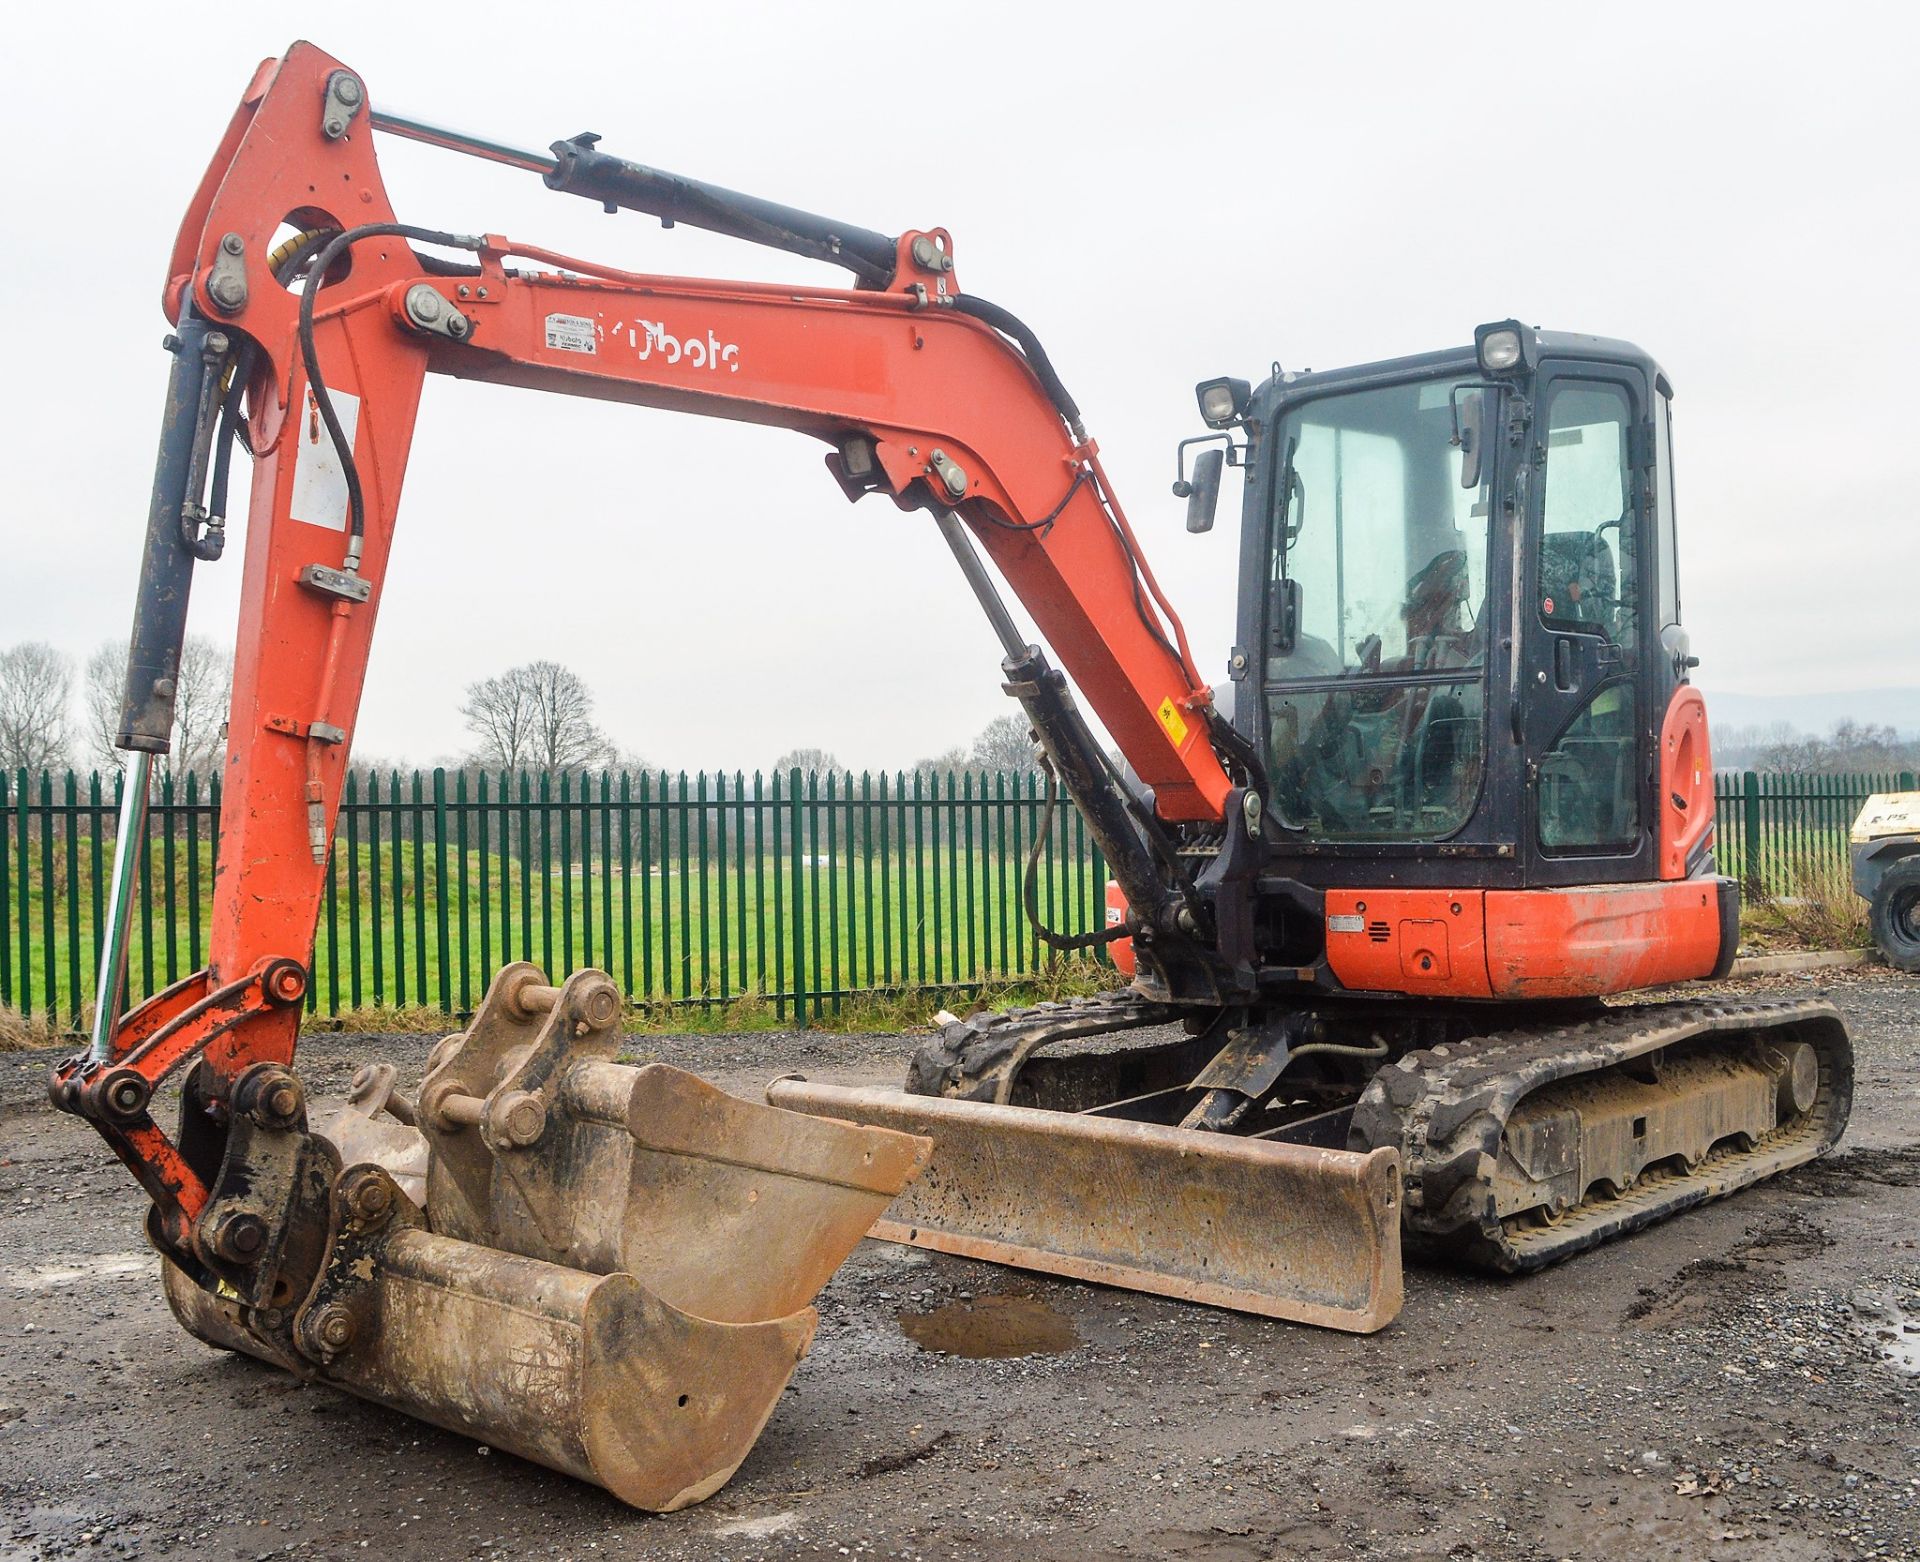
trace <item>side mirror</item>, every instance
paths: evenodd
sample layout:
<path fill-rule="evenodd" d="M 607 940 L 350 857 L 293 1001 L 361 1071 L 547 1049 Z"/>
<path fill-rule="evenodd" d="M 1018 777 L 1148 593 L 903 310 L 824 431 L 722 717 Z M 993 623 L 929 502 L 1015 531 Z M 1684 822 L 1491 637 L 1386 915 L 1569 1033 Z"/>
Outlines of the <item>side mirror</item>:
<path fill-rule="evenodd" d="M 1297 643 L 1300 605 L 1300 591 L 1298 581 L 1290 577 L 1283 577 L 1270 582 L 1267 626 L 1270 649 L 1273 654 L 1284 655 L 1290 653 Z"/>
<path fill-rule="evenodd" d="M 1482 390 L 1456 388 L 1454 402 L 1455 442 L 1462 452 L 1461 487 L 1468 490 L 1478 489 L 1482 479 L 1486 405 L 1486 393 Z"/>
<path fill-rule="evenodd" d="M 1225 450 L 1217 447 L 1202 452 L 1195 457 L 1187 498 L 1186 530 L 1190 533 L 1204 533 L 1212 530 L 1225 462 Z"/>

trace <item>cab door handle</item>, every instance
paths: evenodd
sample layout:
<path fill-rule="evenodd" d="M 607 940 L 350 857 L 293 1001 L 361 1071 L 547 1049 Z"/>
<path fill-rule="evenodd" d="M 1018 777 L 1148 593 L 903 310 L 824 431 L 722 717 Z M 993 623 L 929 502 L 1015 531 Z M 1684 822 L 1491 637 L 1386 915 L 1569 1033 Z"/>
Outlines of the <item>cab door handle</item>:
<path fill-rule="evenodd" d="M 1558 635 L 1554 641 L 1554 667 L 1555 687 L 1561 692 L 1571 692 L 1573 688 L 1572 645 L 1570 638 Z"/>

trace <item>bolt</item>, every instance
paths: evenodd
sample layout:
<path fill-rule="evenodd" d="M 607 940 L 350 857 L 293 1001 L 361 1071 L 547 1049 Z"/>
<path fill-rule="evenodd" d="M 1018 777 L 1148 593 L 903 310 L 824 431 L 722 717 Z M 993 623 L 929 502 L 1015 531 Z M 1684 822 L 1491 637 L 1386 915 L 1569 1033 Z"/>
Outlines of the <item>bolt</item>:
<path fill-rule="evenodd" d="M 514 1092 L 504 1097 L 496 1106 L 494 1116 L 499 1132 L 509 1143 L 517 1147 L 525 1147 L 539 1139 L 546 1125 L 546 1106 L 538 1096 L 528 1092 Z"/>
<path fill-rule="evenodd" d="M 244 242 L 239 234 L 230 232 L 223 236 L 221 243 L 222 249 L 229 255 L 238 256 L 244 253 Z"/>
<path fill-rule="evenodd" d="M 582 1018 L 593 1028 L 602 1028 L 614 1022 L 619 1015 L 620 1003 L 618 993 L 610 983 L 598 983 L 581 995 L 579 1009 Z"/>
<path fill-rule="evenodd" d="M 420 283 L 410 287 L 405 297 L 407 315 L 415 322 L 425 328 L 438 324 L 446 310 L 445 300 L 430 284 Z"/>
<path fill-rule="evenodd" d="M 466 284 L 463 283 L 458 285 L 457 290 L 458 296 L 464 299 L 471 296 L 471 288 Z"/>
<path fill-rule="evenodd" d="M 223 356 L 228 352 L 230 344 L 228 337 L 223 332 L 211 332 L 206 339 L 205 346 L 206 353 L 211 357 L 216 359 Z"/>
<path fill-rule="evenodd" d="M 232 310 L 240 308 L 245 302 L 246 296 L 244 280 L 237 276 L 227 274 L 212 278 L 208 285 L 208 292 L 213 301 L 223 309 Z"/>
<path fill-rule="evenodd" d="M 240 1211 L 232 1211 L 223 1216 L 217 1225 L 213 1240 L 214 1248 L 222 1257 L 233 1261 L 248 1262 L 258 1256 L 265 1244 L 268 1232 L 265 1221 L 257 1214 Z"/>
<path fill-rule="evenodd" d="M 469 322 L 465 316 L 456 312 L 447 319 L 445 328 L 450 335 L 456 338 L 463 337 L 469 329 Z"/>
<path fill-rule="evenodd" d="M 285 962 L 276 967 L 271 974 L 267 984 L 270 995 L 278 1001 L 291 1003 L 304 995 L 306 984 L 304 971 L 291 962 Z"/>
<path fill-rule="evenodd" d="M 253 1087 L 256 1121 L 263 1117 L 271 1121 L 286 1122 L 296 1117 L 303 1107 L 303 1093 L 299 1083 L 290 1073 L 276 1069 Z"/>
<path fill-rule="evenodd" d="M 911 246 L 911 254 L 916 263 L 925 269 L 938 270 L 938 252 L 931 240 L 923 235 L 915 237 Z"/>
<path fill-rule="evenodd" d="M 382 1220 L 392 1209 L 392 1186 L 384 1177 L 366 1176 L 349 1191 L 347 1202 L 355 1219 L 371 1224 Z"/>
<path fill-rule="evenodd" d="M 346 1307 L 338 1303 L 330 1303 L 319 1311 L 312 1324 L 313 1335 L 326 1350 L 343 1351 L 352 1341 L 357 1328 L 354 1317 Z"/>
<path fill-rule="evenodd" d="M 358 106 L 363 96 L 361 84 L 353 76 L 342 73 L 334 78 L 333 85 L 334 96 L 342 103 L 350 107 Z"/>
<path fill-rule="evenodd" d="M 153 695 L 157 698 L 166 699 L 172 698 L 176 690 L 176 681 L 170 677 L 163 677 L 155 680 L 152 686 Z"/>
<path fill-rule="evenodd" d="M 121 1116 L 132 1117 L 143 1111 L 149 1098 L 149 1092 L 144 1080 L 129 1072 L 112 1082 L 104 1092 L 106 1103 L 111 1111 Z"/>

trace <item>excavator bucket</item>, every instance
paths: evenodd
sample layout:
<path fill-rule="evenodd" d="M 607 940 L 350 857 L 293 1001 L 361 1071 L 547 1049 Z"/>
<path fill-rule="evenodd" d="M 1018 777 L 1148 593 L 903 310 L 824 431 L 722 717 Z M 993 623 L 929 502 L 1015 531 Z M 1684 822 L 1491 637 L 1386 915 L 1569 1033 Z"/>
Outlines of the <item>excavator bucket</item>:
<path fill-rule="evenodd" d="M 417 1099 L 398 1096 L 388 1067 L 361 1071 L 350 1101 L 315 1127 L 340 1152 L 345 1169 L 330 1184 L 327 1246 L 308 1298 L 282 1327 L 167 1266 L 166 1295 L 183 1326 L 205 1341 L 258 1356 L 602 1486 L 635 1507 L 668 1512 L 712 1495 L 748 1454 L 814 1333 L 813 1297 L 930 1154 L 925 1138 L 743 1102 L 678 1069 L 615 1064 L 619 993 L 602 972 L 581 972 L 556 990 L 530 965 L 503 969 L 468 1031 L 440 1043 Z"/>
<path fill-rule="evenodd" d="M 778 1107 L 933 1137 L 934 1155 L 923 1176 L 888 1208 L 869 1233 L 874 1237 L 1044 1272 L 1351 1332 L 1372 1333 L 1393 1320 L 1402 1303 L 1398 1156 L 1388 1149 L 1361 1153 L 1191 1131 L 1109 1117 L 914 1095 L 887 1089 L 838 1087 L 788 1077 L 770 1085 L 767 1099 Z"/>

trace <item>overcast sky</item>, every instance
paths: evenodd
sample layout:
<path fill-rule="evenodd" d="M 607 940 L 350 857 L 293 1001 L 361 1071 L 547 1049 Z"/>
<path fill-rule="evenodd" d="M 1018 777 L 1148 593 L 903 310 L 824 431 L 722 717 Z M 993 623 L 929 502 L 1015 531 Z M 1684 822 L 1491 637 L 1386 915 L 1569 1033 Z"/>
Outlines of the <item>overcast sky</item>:
<path fill-rule="evenodd" d="M 43 637 L 80 658 L 128 625 L 165 375 L 159 293 L 177 220 L 256 62 L 303 34 L 362 73 L 375 102 L 531 146 L 592 128 L 615 153 L 888 231 L 947 225 L 962 287 L 1014 310 L 1037 329 L 1083 409 L 1146 550 L 1214 677 L 1231 641 L 1239 482 L 1230 478 L 1216 532 L 1191 538 L 1169 489 L 1175 440 L 1199 431 L 1191 387 L 1211 375 L 1358 362 L 1465 342 L 1476 322 L 1506 317 L 1637 340 L 1673 376 L 1685 609 L 1707 690 L 1803 692 L 1918 683 L 1919 471 L 1916 10 L 1897 5 L 1261 5 L 1203 10 L 1021 4 L 891 12 L 836 4 L 408 7 L 247 5 L 222 12 L 75 4 L 24 8 L 8 25 L 14 69 L 1 101 L 13 305 L 1 389 L 7 493 L 0 644 Z M 463 749 L 462 687 L 517 661 L 551 656 L 583 674 L 619 747 L 675 767 L 762 765 L 791 745 L 822 745 L 855 766 L 900 766 L 960 743 L 1002 711 L 995 644 L 929 520 L 874 499 L 848 507 L 808 439 L 776 431 L 435 379 L 421 412 L 356 747 L 362 756 L 428 761 Z M 838 284 L 838 271 L 547 192 L 537 178 L 382 138 L 381 162 L 401 220 L 462 231 L 492 230 L 636 269 Z M 240 570 L 238 545 L 195 584 L 194 629 L 231 644 Z"/>

